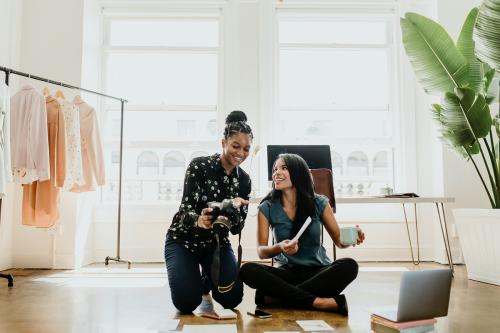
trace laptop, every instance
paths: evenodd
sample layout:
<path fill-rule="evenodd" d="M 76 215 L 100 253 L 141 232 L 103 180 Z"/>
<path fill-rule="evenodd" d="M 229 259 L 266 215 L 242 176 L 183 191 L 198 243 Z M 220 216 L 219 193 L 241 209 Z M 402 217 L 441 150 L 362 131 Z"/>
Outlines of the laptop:
<path fill-rule="evenodd" d="M 374 314 L 394 322 L 402 322 L 419 320 L 445 316 L 447 315 L 450 295 L 452 276 L 451 270 L 447 269 L 432 270 L 406 272 L 402 273 L 399 295 L 398 305 L 396 309 L 391 309 L 377 310 L 373 311 Z"/>

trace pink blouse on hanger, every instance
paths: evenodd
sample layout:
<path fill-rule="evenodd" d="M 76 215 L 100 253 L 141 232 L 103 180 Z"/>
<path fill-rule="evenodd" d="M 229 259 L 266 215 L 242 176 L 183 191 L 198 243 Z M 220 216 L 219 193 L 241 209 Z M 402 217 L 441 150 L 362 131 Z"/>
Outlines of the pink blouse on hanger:
<path fill-rule="evenodd" d="M 45 98 L 30 85 L 24 85 L 22 89 L 11 98 L 11 158 L 13 177 L 14 181 L 23 184 L 29 184 L 37 180 L 46 180 L 50 178 L 49 152 L 47 126 L 47 116 L 45 104 Z"/>
<path fill-rule="evenodd" d="M 60 104 L 55 98 L 48 96 L 46 100 L 48 137 L 50 162 L 50 180 L 40 181 L 36 181 L 23 187 L 22 224 L 26 225 L 44 228 L 52 227 L 59 218 L 59 200 L 60 193 L 59 188 L 63 186 L 66 178 L 66 131 L 65 118 Z"/>

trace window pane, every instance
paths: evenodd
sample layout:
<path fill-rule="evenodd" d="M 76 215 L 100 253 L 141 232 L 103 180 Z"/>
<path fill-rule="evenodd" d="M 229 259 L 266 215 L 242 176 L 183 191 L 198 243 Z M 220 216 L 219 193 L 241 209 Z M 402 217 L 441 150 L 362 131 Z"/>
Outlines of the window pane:
<path fill-rule="evenodd" d="M 347 174 L 351 176 L 368 176 L 369 172 L 368 167 L 368 159 L 365 153 L 357 151 L 358 152 L 352 152 L 349 156 L 347 160 Z"/>
<path fill-rule="evenodd" d="M 159 175 L 159 159 L 157 154 L 151 151 L 144 151 L 138 156 L 137 161 L 137 169 L 136 174 L 140 176 L 151 177 Z"/>
<path fill-rule="evenodd" d="M 170 148 L 162 147 L 163 144 L 149 144 L 126 144 L 124 151 L 123 174 L 122 189 L 124 201 L 129 202 L 162 202 L 170 200 L 177 201 L 181 199 L 184 183 L 184 177 L 187 164 L 193 156 L 207 156 L 219 150 L 216 146 L 209 148 L 210 144 L 194 147 Z M 117 164 L 112 164 L 109 157 L 106 163 L 107 180 L 103 190 L 103 200 L 116 202 L 118 195 L 118 185 L 119 169 Z M 115 148 L 107 148 L 105 154 L 110 157 L 115 154 Z M 202 151 L 198 149 L 207 149 Z"/>
<path fill-rule="evenodd" d="M 124 138 L 125 142 L 136 141 L 173 142 L 183 141 L 212 142 L 217 139 L 217 132 L 211 131 L 208 125 L 216 115 L 216 111 L 141 111 L 125 110 L 124 133 Z M 114 123 L 120 119 L 120 112 L 116 111 L 106 111 L 107 125 Z M 194 130 L 195 135 L 188 135 Z"/>
<path fill-rule="evenodd" d="M 191 154 L 189 161 L 190 161 L 195 158 L 200 157 L 207 156 L 211 155 L 211 154 L 205 151 L 195 151 L 195 152 Z"/>
<path fill-rule="evenodd" d="M 382 151 L 377 153 L 373 159 L 373 175 L 376 177 L 383 178 L 387 178 L 389 175 L 389 166 L 388 155 L 387 151 Z"/>
<path fill-rule="evenodd" d="M 386 24 L 382 21 L 377 22 L 328 20 L 310 20 L 312 21 L 302 20 L 281 20 L 279 26 L 280 35 L 279 33 L 280 43 L 325 43 L 329 44 L 333 43 L 340 44 L 385 44 L 387 40 Z"/>
<path fill-rule="evenodd" d="M 389 102 L 389 80 L 388 59 L 387 50 L 350 50 L 341 49 L 337 50 L 282 50 L 280 60 L 280 108 L 305 108 L 309 109 L 313 108 L 344 108 L 351 109 L 356 107 L 382 109 L 387 109 Z"/>
<path fill-rule="evenodd" d="M 390 113 L 386 111 L 322 111 L 324 112 L 303 110 L 301 111 L 281 111 L 280 116 L 281 136 L 289 138 L 307 138 L 311 140 L 325 138 L 353 139 L 362 138 L 388 138 L 391 133 L 387 131 L 390 123 Z"/>
<path fill-rule="evenodd" d="M 110 46 L 168 46 L 187 47 L 191 46 L 206 47 L 214 47 L 218 46 L 218 21 L 214 20 L 189 20 L 185 19 L 171 20 L 150 19 L 146 20 L 112 20 L 110 23 Z"/>
<path fill-rule="evenodd" d="M 120 154 L 119 150 L 113 150 L 112 153 L 112 157 L 111 162 L 114 164 L 118 164 L 120 161 Z"/>
<path fill-rule="evenodd" d="M 177 120 L 177 134 L 179 137 L 190 138 L 194 138 L 196 134 L 196 121 L 192 120 Z"/>
<path fill-rule="evenodd" d="M 343 175 L 343 162 L 342 158 L 340 154 L 334 151 L 331 152 L 332 162 L 332 170 L 334 177 L 338 175 L 341 176 Z"/>
<path fill-rule="evenodd" d="M 168 153 L 164 156 L 163 163 L 164 163 L 163 168 L 163 173 L 166 178 L 173 180 L 179 180 L 183 178 L 186 166 L 185 159 L 184 155 L 179 151 L 173 151 Z"/>
<path fill-rule="evenodd" d="M 109 94 L 123 97 L 129 100 L 130 104 L 149 105 L 217 105 L 218 75 L 217 54 L 169 53 L 111 53 L 108 58 L 106 87 Z"/>

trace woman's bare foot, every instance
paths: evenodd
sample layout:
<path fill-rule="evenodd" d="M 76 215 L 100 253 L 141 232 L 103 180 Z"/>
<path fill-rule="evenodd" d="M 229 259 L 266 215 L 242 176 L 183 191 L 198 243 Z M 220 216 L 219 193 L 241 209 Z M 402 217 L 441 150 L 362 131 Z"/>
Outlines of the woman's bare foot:
<path fill-rule="evenodd" d="M 313 302 L 313 307 L 320 310 L 329 311 L 335 311 L 339 308 L 334 298 L 326 298 L 316 297 Z"/>

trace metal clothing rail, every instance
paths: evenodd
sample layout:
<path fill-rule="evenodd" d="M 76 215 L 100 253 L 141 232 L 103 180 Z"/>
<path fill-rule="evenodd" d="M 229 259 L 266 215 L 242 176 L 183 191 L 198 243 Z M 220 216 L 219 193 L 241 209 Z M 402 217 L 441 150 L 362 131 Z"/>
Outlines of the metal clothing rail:
<path fill-rule="evenodd" d="M 11 69 L 6 67 L 0 66 L 0 71 L 5 72 L 5 84 L 9 86 L 9 79 L 11 74 L 26 77 L 30 79 L 41 81 L 66 88 L 73 89 L 116 100 L 121 103 L 120 134 L 119 165 L 118 196 L 117 246 L 116 257 L 107 256 L 105 259 L 105 265 L 108 265 L 109 261 L 123 262 L 128 264 L 129 270 L 131 266 L 131 262 L 120 258 L 121 225 L 121 216 L 122 186 L 123 158 L 122 160 L 123 152 L 123 135 L 124 113 L 124 104 L 129 101 L 125 99 L 105 94 L 91 90 L 76 86 L 57 81 L 26 73 Z M 8 279 L 8 286 L 13 287 L 13 277 L 9 274 L 0 274 L 0 278 L 4 278 Z M 0 214 L 2 201 L 0 198 Z"/>

